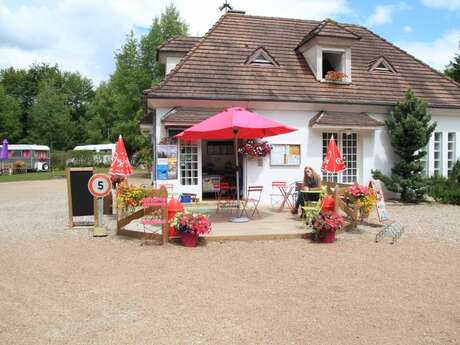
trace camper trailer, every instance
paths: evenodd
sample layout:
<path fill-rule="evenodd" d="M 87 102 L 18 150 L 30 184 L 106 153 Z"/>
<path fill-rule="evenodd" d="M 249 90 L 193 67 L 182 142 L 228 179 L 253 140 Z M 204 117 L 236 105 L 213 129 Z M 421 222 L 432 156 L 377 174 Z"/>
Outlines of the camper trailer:
<path fill-rule="evenodd" d="M 41 171 L 48 171 L 50 167 L 50 147 L 43 145 L 16 144 L 18 145 L 8 145 L 8 159 L 2 163 L 5 165 L 9 165 L 14 166 L 18 162 L 24 162 L 24 168 L 28 170 Z M 0 149 L 3 147 L 0 145 Z"/>

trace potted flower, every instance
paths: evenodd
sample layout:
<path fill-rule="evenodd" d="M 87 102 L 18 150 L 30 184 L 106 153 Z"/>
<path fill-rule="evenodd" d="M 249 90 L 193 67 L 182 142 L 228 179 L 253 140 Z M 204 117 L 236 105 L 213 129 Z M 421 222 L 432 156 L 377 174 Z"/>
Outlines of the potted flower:
<path fill-rule="evenodd" d="M 341 82 L 346 80 L 347 76 L 346 74 L 342 72 L 336 71 L 331 70 L 326 73 L 325 78 L 328 81 L 337 82 Z"/>
<path fill-rule="evenodd" d="M 256 142 L 255 140 L 249 139 L 243 144 L 239 146 L 238 151 L 239 153 L 247 156 L 256 158 L 263 157 L 267 156 L 270 152 L 272 148 L 270 144 L 269 144 L 265 141 Z"/>
<path fill-rule="evenodd" d="M 196 213 L 191 214 L 186 212 L 181 212 L 176 214 L 174 218 L 170 222 L 171 226 L 180 233 L 181 243 L 186 247 L 196 247 L 198 242 L 199 236 L 211 232 L 211 224 L 209 220 L 206 216 L 202 214 Z"/>
<path fill-rule="evenodd" d="M 343 225 L 343 221 L 342 217 L 333 211 L 321 211 L 318 215 L 313 222 L 312 226 L 315 231 L 316 238 L 322 243 L 331 243 L 335 241 L 335 234 L 337 230 L 341 229 Z"/>
<path fill-rule="evenodd" d="M 357 209 L 358 207 L 360 214 L 361 222 L 369 216 L 370 212 L 376 203 L 376 198 L 375 194 L 370 191 L 368 187 L 359 184 L 355 182 L 350 188 L 348 192 L 350 202 L 354 204 Z"/>

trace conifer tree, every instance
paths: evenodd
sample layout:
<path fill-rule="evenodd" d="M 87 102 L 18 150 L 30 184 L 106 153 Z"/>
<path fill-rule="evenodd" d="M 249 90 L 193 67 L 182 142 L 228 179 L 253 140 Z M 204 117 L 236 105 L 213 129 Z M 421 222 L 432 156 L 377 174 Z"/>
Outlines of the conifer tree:
<path fill-rule="evenodd" d="M 373 177 L 382 180 L 386 186 L 391 191 L 401 193 L 401 200 L 408 202 L 417 202 L 422 200 L 426 190 L 426 186 L 422 174 L 423 166 L 420 160 L 428 153 L 425 150 L 431 135 L 436 127 L 436 123 L 431 123 L 431 115 L 427 112 L 427 103 L 416 97 L 412 91 L 408 90 L 405 96 L 405 100 L 397 103 L 385 122 L 390 136 L 392 147 L 400 159 L 393 167 L 391 176 L 385 176 L 378 170 L 373 171 Z"/>
<path fill-rule="evenodd" d="M 454 58 L 445 69 L 444 74 L 451 78 L 459 83 L 460 83 L 460 54 L 457 54 Z"/>

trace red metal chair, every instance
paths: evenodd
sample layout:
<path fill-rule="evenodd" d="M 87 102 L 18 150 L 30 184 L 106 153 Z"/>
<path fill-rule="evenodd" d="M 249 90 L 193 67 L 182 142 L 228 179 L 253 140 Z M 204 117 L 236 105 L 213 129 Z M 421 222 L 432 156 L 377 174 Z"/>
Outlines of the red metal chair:
<path fill-rule="evenodd" d="M 225 209 L 229 209 L 231 210 L 236 209 L 237 204 L 234 196 L 234 192 L 235 188 L 234 187 L 229 185 L 229 183 L 220 183 L 215 185 L 215 189 L 217 189 L 216 196 L 217 205 L 216 212 L 217 213 L 221 210 Z"/>
<path fill-rule="evenodd" d="M 286 188 L 287 186 L 287 182 L 285 181 L 272 181 L 272 191 L 270 195 L 271 205 L 271 207 L 275 207 L 281 203 L 284 199 L 284 196 L 282 192 L 281 193 L 281 188 Z"/>
<path fill-rule="evenodd" d="M 162 217 L 163 213 L 163 209 L 166 208 L 167 203 L 166 198 L 162 197 L 147 197 L 142 200 L 142 205 L 144 213 L 144 217 L 139 221 L 143 224 L 144 228 L 144 234 L 146 230 L 146 225 L 163 225 L 167 220 Z"/>
<path fill-rule="evenodd" d="M 241 214 L 242 216 L 244 212 L 248 217 L 253 217 L 256 212 L 259 217 L 261 215 L 260 214 L 258 210 L 258 206 L 260 202 L 263 189 L 263 186 L 249 186 L 247 196 L 241 200 L 242 202 L 242 209 Z M 252 211 L 251 215 L 249 215 L 248 210 L 248 205 L 252 205 Z"/>

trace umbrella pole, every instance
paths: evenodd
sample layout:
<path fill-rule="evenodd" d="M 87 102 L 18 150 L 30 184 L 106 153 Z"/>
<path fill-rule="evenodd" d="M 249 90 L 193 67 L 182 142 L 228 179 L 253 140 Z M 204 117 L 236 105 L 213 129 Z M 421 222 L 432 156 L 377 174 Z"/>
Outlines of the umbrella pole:
<path fill-rule="evenodd" d="M 240 198 L 239 177 L 239 170 L 238 149 L 238 130 L 234 128 L 234 150 L 235 154 L 236 170 L 236 181 L 237 203 L 237 214 L 235 218 L 230 219 L 231 222 L 238 223 L 248 222 L 250 220 L 246 217 L 241 217 L 240 210 Z"/>

